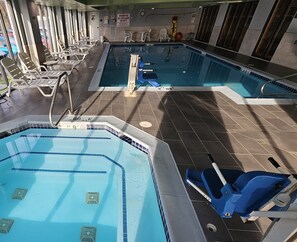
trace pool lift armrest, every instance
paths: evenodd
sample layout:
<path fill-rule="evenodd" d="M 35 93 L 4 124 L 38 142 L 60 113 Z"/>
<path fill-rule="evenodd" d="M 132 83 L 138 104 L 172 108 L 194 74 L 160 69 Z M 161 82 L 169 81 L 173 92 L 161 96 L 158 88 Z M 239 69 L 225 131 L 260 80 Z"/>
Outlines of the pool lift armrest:
<path fill-rule="evenodd" d="M 281 173 L 279 174 L 289 174 L 288 179 L 291 183 L 280 192 L 273 197 L 265 204 L 257 210 L 250 213 L 250 216 L 247 218 L 242 218 L 243 221 L 254 221 L 261 217 L 278 218 L 297 219 L 297 211 L 268 211 L 271 209 L 275 206 L 277 206 L 283 208 L 287 207 L 296 200 L 296 197 L 297 193 L 292 199 L 291 194 L 297 191 L 297 180 L 290 172 L 286 171 L 271 157 L 267 158 L 273 166 Z"/>

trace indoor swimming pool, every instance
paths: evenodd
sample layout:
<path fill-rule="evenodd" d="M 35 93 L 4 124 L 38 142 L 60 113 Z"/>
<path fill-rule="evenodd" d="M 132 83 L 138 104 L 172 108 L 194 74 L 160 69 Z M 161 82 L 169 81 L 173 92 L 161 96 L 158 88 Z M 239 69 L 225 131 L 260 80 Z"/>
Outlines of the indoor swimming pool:
<path fill-rule="evenodd" d="M 117 241 L 127 242 L 134 241 L 152 242 L 168 241 L 164 217 L 162 215 L 162 206 L 159 198 L 158 189 L 153 175 L 153 171 L 147 149 L 139 144 L 130 144 L 132 140 L 125 137 L 119 138 L 106 129 L 90 129 L 86 130 L 30 128 L 1 139 L 0 144 L 1 149 L 0 160 L 0 204 L 0 242 L 24 242 L 53 241 L 58 242 L 73 241 L 92 241 L 96 242 Z"/>
<path fill-rule="evenodd" d="M 158 75 L 158 82 L 162 87 L 173 88 L 176 90 L 187 87 L 214 87 L 223 86 L 228 87 L 237 93 L 242 97 L 247 98 L 267 98 L 271 97 L 294 98 L 297 91 L 293 88 L 280 83 L 276 83 L 270 84 L 265 87 L 265 95 L 261 94 L 261 88 L 265 82 L 269 81 L 269 78 L 232 63 L 224 61 L 218 58 L 182 44 L 151 44 L 141 45 L 138 44 L 134 45 L 111 45 L 107 57 L 99 84 L 99 87 L 106 87 L 105 91 L 110 87 L 127 87 L 130 58 L 130 54 L 139 54 L 145 63 L 150 63 L 144 68 L 153 70 Z M 137 83 L 138 88 L 141 86 L 150 86 L 149 82 L 143 84 Z"/>

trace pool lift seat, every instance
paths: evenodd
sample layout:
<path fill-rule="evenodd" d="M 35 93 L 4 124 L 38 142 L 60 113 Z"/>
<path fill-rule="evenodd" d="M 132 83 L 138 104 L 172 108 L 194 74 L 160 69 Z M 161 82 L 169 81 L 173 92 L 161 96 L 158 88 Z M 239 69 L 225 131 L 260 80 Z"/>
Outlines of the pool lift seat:
<path fill-rule="evenodd" d="M 161 85 L 157 82 L 158 78 L 157 74 L 155 73 L 153 69 L 144 69 L 145 65 L 151 65 L 151 63 L 144 63 L 141 57 L 139 58 L 138 67 L 138 71 L 137 82 L 140 82 L 138 83 L 143 84 L 147 82 L 152 86 L 155 87 L 160 87 Z"/>
<path fill-rule="evenodd" d="M 297 219 L 297 211 L 286 211 L 290 204 L 295 201 L 297 193 L 297 179 L 292 175 L 284 174 L 278 163 L 271 157 L 268 160 L 282 173 L 276 173 L 261 171 L 256 171 L 244 172 L 239 170 L 219 169 L 215 162 L 210 154 L 208 155 L 214 169 L 194 170 L 196 169 L 187 169 L 186 174 L 186 182 L 207 199 L 216 212 L 223 218 L 231 218 L 234 213 L 240 215 L 243 221 L 254 221 L 261 217 Z M 199 187 L 205 187 L 207 194 Z"/>
<path fill-rule="evenodd" d="M 153 72 L 153 70 L 144 69 L 145 64 L 146 65 L 150 65 L 150 63 L 144 63 L 141 57 L 140 58 L 138 54 L 131 54 L 130 57 L 130 61 L 128 77 L 127 91 L 125 93 L 126 96 L 131 96 L 135 95 L 134 91 L 137 89 L 136 84 L 137 82 L 141 84 L 141 85 L 147 82 L 151 85 L 155 87 L 159 87 L 160 85 L 157 81 L 157 77 L 156 73 Z"/>

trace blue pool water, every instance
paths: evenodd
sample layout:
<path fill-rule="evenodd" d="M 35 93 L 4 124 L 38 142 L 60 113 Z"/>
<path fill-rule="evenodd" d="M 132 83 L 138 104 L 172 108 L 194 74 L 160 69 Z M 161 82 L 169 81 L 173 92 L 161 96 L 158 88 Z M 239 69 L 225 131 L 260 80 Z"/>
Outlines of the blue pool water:
<path fill-rule="evenodd" d="M 162 86 L 169 87 L 225 86 L 230 88 L 242 96 L 248 98 L 261 96 L 260 89 L 266 80 L 255 75 L 246 73 L 240 70 L 240 67 L 227 63 L 208 55 L 202 55 L 199 51 L 180 45 L 168 44 L 170 45 L 160 44 L 154 45 L 145 45 L 123 46 L 111 45 L 104 69 L 101 80 L 99 85 L 103 87 L 120 87 L 127 86 L 128 75 L 130 59 L 130 54 L 139 54 L 145 62 L 153 64 L 145 67 L 148 69 L 154 69 L 158 76 L 158 81 Z M 272 96 L 276 94 L 284 94 L 288 96 L 292 95 L 291 91 L 279 85 L 272 85 L 265 87 L 265 93 Z M 143 85 L 149 85 L 148 83 Z"/>
<path fill-rule="evenodd" d="M 164 230 L 153 179 L 151 175 L 151 168 L 148 155 L 113 135 L 105 130 L 69 130 L 47 129 L 29 129 L 0 140 L 0 219 L 9 219 L 14 221 L 9 233 L 0 233 L 0 242 L 38 242 L 93 241 L 83 239 L 81 232 L 83 226 L 96 228 L 96 242 L 119 241 L 125 242 L 132 241 L 152 242 L 166 241 Z M 94 204 L 87 204 L 87 192 L 99 193 L 99 202 Z M 12 198 L 16 188 L 28 190 L 23 200 Z"/>

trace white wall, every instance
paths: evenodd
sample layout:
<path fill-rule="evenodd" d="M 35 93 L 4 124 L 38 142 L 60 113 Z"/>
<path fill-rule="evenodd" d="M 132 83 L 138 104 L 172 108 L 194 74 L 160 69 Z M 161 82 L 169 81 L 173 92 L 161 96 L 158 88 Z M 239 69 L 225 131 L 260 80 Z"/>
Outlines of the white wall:
<path fill-rule="evenodd" d="M 177 25 L 177 32 L 181 32 L 184 40 L 186 38 L 188 33 L 194 32 L 195 28 L 198 18 L 198 8 L 165 9 L 145 9 L 137 8 L 135 9 L 103 10 L 99 11 L 100 21 L 100 33 L 104 36 L 111 41 L 123 41 L 124 39 L 125 30 L 131 30 L 135 32 L 134 36 L 133 36 L 136 41 L 140 41 L 140 32 L 145 31 L 152 29 L 151 36 L 151 41 L 158 40 L 159 34 L 161 28 L 166 28 L 171 35 L 172 21 L 172 16 L 178 16 Z M 112 20 L 113 15 L 116 19 L 118 13 L 130 13 L 130 27 L 117 27 L 117 22 Z M 142 17 L 139 13 L 144 10 L 144 14 Z M 108 18 L 108 23 L 103 21 Z"/>

